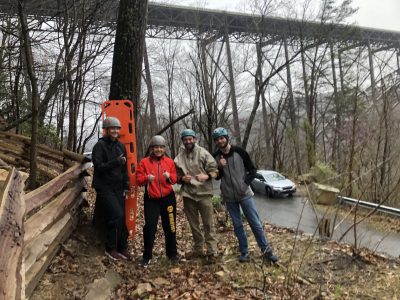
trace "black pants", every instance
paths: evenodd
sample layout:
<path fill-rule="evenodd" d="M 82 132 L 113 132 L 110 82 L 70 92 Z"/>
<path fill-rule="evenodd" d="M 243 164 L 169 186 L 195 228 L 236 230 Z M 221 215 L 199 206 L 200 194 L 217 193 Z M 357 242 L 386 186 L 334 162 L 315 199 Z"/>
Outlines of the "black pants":
<path fill-rule="evenodd" d="M 176 201 L 174 192 L 173 192 L 165 197 L 157 199 L 152 199 L 148 197 L 147 193 L 145 194 L 144 201 L 144 210 L 145 224 L 143 228 L 144 244 L 144 249 L 143 258 L 148 259 L 152 259 L 152 252 L 158 224 L 159 216 L 161 216 L 162 225 L 165 237 L 166 254 L 169 259 L 177 255 L 176 238 Z"/>
<path fill-rule="evenodd" d="M 96 209 L 98 204 L 101 210 L 105 217 L 106 227 L 106 241 L 105 245 L 107 251 L 113 250 L 122 251 L 126 249 L 127 247 L 128 230 L 127 229 L 125 219 L 125 200 L 123 196 L 123 189 L 96 189 L 97 196 L 96 199 Z"/>

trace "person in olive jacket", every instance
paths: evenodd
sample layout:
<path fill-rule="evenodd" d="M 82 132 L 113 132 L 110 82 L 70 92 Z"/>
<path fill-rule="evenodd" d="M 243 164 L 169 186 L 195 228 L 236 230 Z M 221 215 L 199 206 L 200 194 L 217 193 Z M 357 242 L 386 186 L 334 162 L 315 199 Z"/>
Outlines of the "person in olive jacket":
<path fill-rule="evenodd" d="M 216 232 L 214 222 L 214 212 L 212 203 L 213 189 L 212 178 L 216 178 L 218 174 L 217 164 L 212 155 L 204 148 L 197 144 L 196 133 L 191 129 L 184 129 L 181 133 L 181 137 L 183 148 L 174 160 L 176 165 L 178 176 L 178 182 L 182 184 L 180 191 L 183 197 L 184 207 L 184 211 L 191 229 L 193 240 L 193 251 L 185 257 L 190 258 L 205 257 L 209 263 L 215 263 L 217 260 L 218 252 Z M 199 225 L 201 220 L 203 226 Z M 204 254 L 204 247 L 206 252 Z"/>
<path fill-rule="evenodd" d="M 144 250 L 142 258 L 139 264 L 142 267 L 147 267 L 153 256 L 153 247 L 157 229 L 158 220 L 161 214 L 162 226 L 165 238 L 166 254 L 169 259 L 173 262 L 179 262 L 179 257 L 177 253 L 176 238 L 176 200 L 173 185 L 176 183 L 177 177 L 175 165 L 173 160 L 165 155 L 166 147 L 165 139 L 160 134 L 152 137 L 150 144 L 150 156 L 143 158 L 140 162 L 137 169 L 137 184 L 146 187 L 144 198 L 144 212 L 145 224 L 143 228 Z"/>
<path fill-rule="evenodd" d="M 126 194 L 129 190 L 129 182 L 127 173 L 126 160 L 127 154 L 124 144 L 118 141 L 119 133 L 121 126 L 120 121 L 114 117 L 107 117 L 103 122 L 104 135 L 95 145 L 92 151 L 92 159 L 94 167 L 93 186 L 97 193 L 95 210 L 100 209 L 105 216 L 106 222 L 106 234 L 105 253 L 111 260 L 126 259 L 130 259 L 130 255 L 127 246 L 128 232 L 125 221 L 125 198 Z"/>

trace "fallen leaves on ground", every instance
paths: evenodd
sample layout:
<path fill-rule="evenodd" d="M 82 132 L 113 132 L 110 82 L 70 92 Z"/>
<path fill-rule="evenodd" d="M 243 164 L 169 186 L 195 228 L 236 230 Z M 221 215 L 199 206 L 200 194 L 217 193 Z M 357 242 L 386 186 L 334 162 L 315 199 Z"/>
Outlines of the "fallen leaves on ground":
<path fill-rule="evenodd" d="M 192 251 L 192 240 L 189 227 L 182 209 L 182 202 L 178 198 L 177 221 L 177 236 L 179 253 L 183 260 L 178 264 L 173 264 L 165 257 L 164 238 L 161 226 L 159 227 L 154 248 L 154 258 L 148 268 L 140 268 L 137 263 L 141 257 L 143 241 L 141 232 L 143 227 L 142 209 L 143 205 L 140 195 L 137 227 L 138 231 L 134 239 L 130 242 L 130 249 L 135 261 L 128 262 L 124 261 L 112 262 L 104 256 L 103 245 L 90 223 L 90 219 L 94 198 L 93 191 L 88 191 L 89 205 L 85 212 L 89 217 L 65 243 L 40 282 L 31 299 L 81 299 L 87 294 L 89 285 L 95 280 L 103 277 L 109 268 L 120 274 L 122 281 L 110 297 L 116 299 L 283 299 L 352 299 L 356 298 L 381 299 L 396 299 L 400 286 L 400 260 L 386 258 L 365 249 L 356 249 L 352 246 L 331 241 L 323 241 L 287 228 L 282 228 L 266 224 L 265 228 L 268 237 L 280 259 L 279 265 L 273 266 L 261 260 L 259 250 L 248 225 L 245 226 L 248 233 L 251 258 L 251 263 L 238 263 L 237 243 L 231 223 L 226 221 L 225 211 L 215 210 L 217 220 L 219 256 L 217 263 L 210 264 L 204 259 L 186 260 L 185 256 Z"/>

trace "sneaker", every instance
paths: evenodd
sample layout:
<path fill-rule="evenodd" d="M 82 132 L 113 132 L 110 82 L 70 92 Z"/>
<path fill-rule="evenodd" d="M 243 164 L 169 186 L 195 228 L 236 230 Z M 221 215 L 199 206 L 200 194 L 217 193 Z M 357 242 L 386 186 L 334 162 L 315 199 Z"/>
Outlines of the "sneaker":
<path fill-rule="evenodd" d="M 179 255 L 174 255 L 176 256 L 169 257 L 169 259 L 171 262 L 171 263 L 175 264 L 179 263 L 180 259 Z"/>
<path fill-rule="evenodd" d="M 266 259 L 272 263 L 276 263 L 278 261 L 278 257 L 273 253 L 272 249 L 268 247 L 269 248 L 267 248 L 263 250 L 263 254 L 262 255 L 263 259 Z"/>
<path fill-rule="evenodd" d="M 105 255 L 112 260 L 115 261 L 119 260 L 121 258 L 118 252 L 116 252 L 118 251 L 114 249 L 112 250 L 107 250 L 105 251 Z"/>
<path fill-rule="evenodd" d="M 243 263 L 248 262 L 250 261 L 250 257 L 248 253 L 247 252 L 245 253 L 241 253 L 239 257 L 239 262 Z"/>
<path fill-rule="evenodd" d="M 150 259 L 142 258 L 139 263 L 139 266 L 143 268 L 147 268 L 150 263 L 151 260 Z"/>
<path fill-rule="evenodd" d="M 123 251 L 119 251 L 117 252 L 120 258 L 122 258 L 122 259 L 130 261 L 132 258 L 130 252 L 129 253 L 128 249 L 124 249 Z"/>

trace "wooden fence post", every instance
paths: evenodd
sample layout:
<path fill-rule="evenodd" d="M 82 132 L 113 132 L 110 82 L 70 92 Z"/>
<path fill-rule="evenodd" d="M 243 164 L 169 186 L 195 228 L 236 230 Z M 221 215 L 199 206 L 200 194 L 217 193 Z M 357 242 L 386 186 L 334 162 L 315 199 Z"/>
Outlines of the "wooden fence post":
<path fill-rule="evenodd" d="M 23 220 L 25 212 L 25 203 L 23 200 L 23 190 L 24 184 L 21 174 L 15 168 L 11 168 L 9 172 L 8 176 L 0 193 L 0 279 L 0 300 L 19 299 L 25 299 L 25 271 L 23 265 L 23 259 L 22 254 L 24 243 L 24 224 Z"/>

